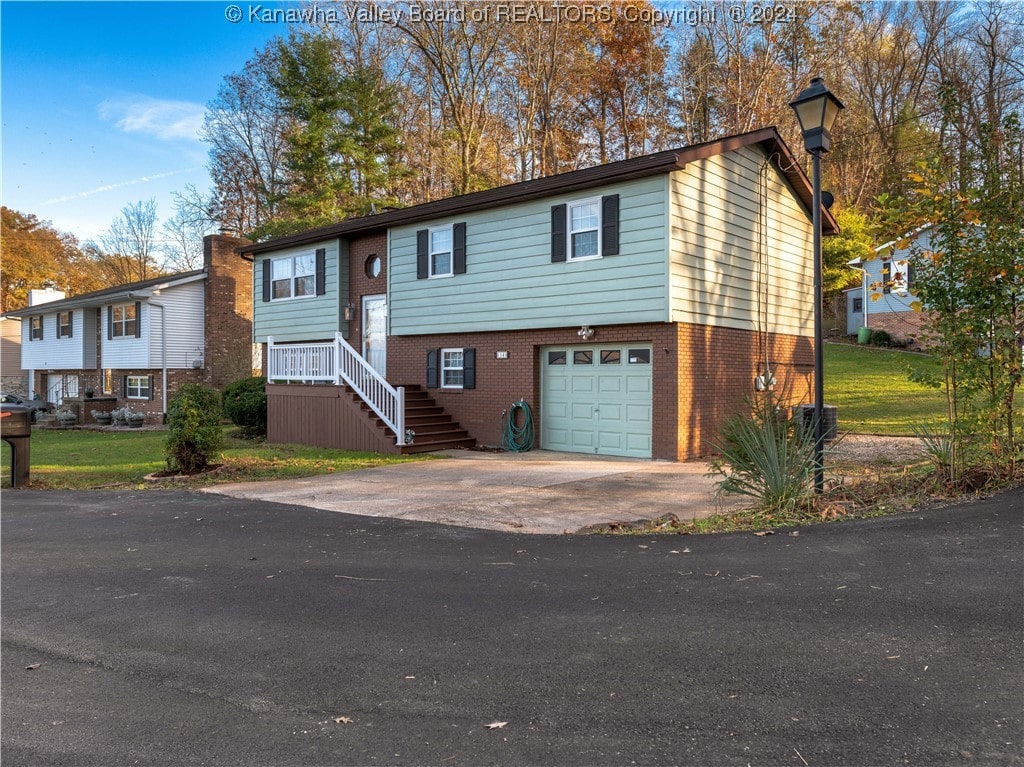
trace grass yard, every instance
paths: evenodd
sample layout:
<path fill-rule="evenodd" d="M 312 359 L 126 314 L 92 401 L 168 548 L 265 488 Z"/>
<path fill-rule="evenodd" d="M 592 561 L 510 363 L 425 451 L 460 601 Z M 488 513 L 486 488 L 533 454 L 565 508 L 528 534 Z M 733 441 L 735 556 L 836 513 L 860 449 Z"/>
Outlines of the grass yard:
<path fill-rule="evenodd" d="M 166 431 L 125 431 L 107 432 L 80 430 L 53 430 L 33 429 L 31 450 L 31 487 L 41 489 L 85 489 L 105 487 L 142 485 L 144 475 L 162 470 L 165 466 L 163 447 Z M 213 462 L 223 466 L 217 473 L 187 480 L 188 487 L 233 482 L 311 476 L 383 465 L 417 459 L 422 456 L 405 457 L 343 451 L 294 445 L 270 445 L 232 436 L 238 429 L 226 426 L 224 447 Z M 0 454 L 3 487 L 10 487 L 10 448 L 4 442 Z M 168 480 L 178 486 L 182 481 Z"/>
<path fill-rule="evenodd" d="M 914 425 L 945 418 L 946 403 L 944 391 L 912 382 L 909 378 L 910 370 L 937 372 L 941 369 L 937 362 L 927 355 L 863 346 L 828 343 L 823 346 L 824 383 L 825 403 L 836 406 L 840 432 L 912 437 Z"/>

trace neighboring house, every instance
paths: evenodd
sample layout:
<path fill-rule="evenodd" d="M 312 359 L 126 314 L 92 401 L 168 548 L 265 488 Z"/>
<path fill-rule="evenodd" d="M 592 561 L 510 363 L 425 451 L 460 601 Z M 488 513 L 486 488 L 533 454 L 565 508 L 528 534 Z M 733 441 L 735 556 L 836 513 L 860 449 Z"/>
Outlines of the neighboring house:
<path fill-rule="evenodd" d="M 919 299 L 914 293 L 915 276 L 913 250 L 929 250 L 931 236 L 930 225 L 926 225 L 903 237 L 874 248 L 876 256 L 869 261 L 853 260 L 847 264 L 861 273 L 861 285 L 846 291 L 847 322 L 846 331 L 848 335 L 856 335 L 861 327 L 887 331 L 896 342 L 914 344 L 920 342 L 926 314 L 915 307 Z"/>
<path fill-rule="evenodd" d="M 0 317 L 0 391 L 11 393 L 23 398 L 28 396 L 28 372 L 21 367 L 20 355 L 21 343 L 21 321 L 17 318 Z"/>
<path fill-rule="evenodd" d="M 215 234 L 204 239 L 204 268 L 61 299 L 6 313 L 5 318 L 21 320 L 21 366 L 30 371 L 30 395 L 79 410 L 79 422 L 89 422 L 91 409 L 109 410 L 126 405 L 147 415 L 147 422 L 160 423 L 167 410 L 168 399 L 183 382 L 200 383 L 218 388 L 253 373 L 253 347 L 251 341 L 252 273 L 237 257 L 236 248 L 249 242 Z"/>
<path fill-rule="evenodd" d="M 734 137 L 364 217 L 239 249 L 254 262 L 254 340 L 267 345 L 269 441 L 400 452 L 470 444 L 499 445 L 507 412 L 522 399 L 533 409 L 541 449 L 676 460 L 707 454 L 726 418 L 745 407 L 759 376 L 767 376 L 805 402 L 813 388 L 812 228 L 810 184 L 774 127 Z M 835 219 L 823 209 L 825 233 L 836 232 Z"/>

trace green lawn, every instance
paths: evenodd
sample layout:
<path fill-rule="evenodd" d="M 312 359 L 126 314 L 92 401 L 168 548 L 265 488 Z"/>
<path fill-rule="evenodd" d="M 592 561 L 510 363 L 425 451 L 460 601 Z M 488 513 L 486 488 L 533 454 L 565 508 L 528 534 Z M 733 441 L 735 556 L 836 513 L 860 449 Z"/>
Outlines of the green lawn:
<path fill-rule="evenodd" d="M 910 369 L 938 372 L 940 368 L 933 358 L 921 354 L 845 344 L 824 344 L 823 352 L 825 403 L 837 406 L 840 432 L 888 435 L 913 435 L 913 426 L 945 417 L 946 403 L 943 391 L 912 382 L 909 377 Z"/>
<path fill-rule="evenodd" d="M 75 489 L 140 485 L 145 475 L 162 470 L 165 465 L 163 448 L 166 432 L 59 430 L 33 429 L 31 449 L 31 487 L 50 489 Z M 212 476 L 188 480 L 190 486 L 230 482 L 310 476 L 363 468 L 410 460 L 414 458 L 352 452 L 294 445 L 269 445 L 230 436 L 237 429 L 227 427 L 224 448 L 214 460 L 222 469 Z M 5 443 L 0 451 L 3 487 L 10 487 L 10 449 Z"/>

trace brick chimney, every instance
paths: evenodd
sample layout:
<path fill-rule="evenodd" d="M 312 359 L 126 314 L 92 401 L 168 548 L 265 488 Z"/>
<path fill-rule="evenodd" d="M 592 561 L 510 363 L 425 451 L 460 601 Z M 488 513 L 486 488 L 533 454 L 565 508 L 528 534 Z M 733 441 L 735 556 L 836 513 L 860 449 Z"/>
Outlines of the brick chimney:
<path fill-rule="evenodd" d="M 205 384 L 219 390 L 229 383 L 252 375 L 252 318 L 253 306 L 252 283 L 252 263 L 242 258 L 235 249 L 251 243 L 248 239 L 217 234 L 204 237 L 204 268 L 207 273 L 205 285 L 205 354 L 203 380 Z"/>

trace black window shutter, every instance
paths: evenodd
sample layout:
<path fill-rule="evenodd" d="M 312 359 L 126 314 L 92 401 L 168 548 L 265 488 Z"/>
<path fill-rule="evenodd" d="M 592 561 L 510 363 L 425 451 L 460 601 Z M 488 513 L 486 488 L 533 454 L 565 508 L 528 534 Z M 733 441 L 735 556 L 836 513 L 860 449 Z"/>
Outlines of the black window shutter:
<path fill-rule="evenodd" d="M 429 278 L 428 261 L 429 235 L 429 230 L 424 229 L 417 231 L 417 279 L 425 279 Z"/>
<path fill-rule="evenodd" d="M 603 196 L 602 201 L 602 256 L 617 255 L 619 251 L 619 194 Z"/>
<path fill-rule="evenodd" d="M 316 295 L 324 295 L 326 292 L 326 251 L 323 247 L 316 250 Z"/>
<path fill-rule="evenodd" d="M 72 338 L 73 336 L 74 312 L 72 311 L 68 313 L 69 315 L 69 321 L 67 337 Z"/>
<path fill-rule="evenodd" d="M 883 261 L 881 273 L 883 285 L 883 294 L 891 294 L 891 261 Z"/>
<path fill-rule="evenodd" d="M 271 302 L 271 260 L 269 258 L 263 261 L 262 286 L 262 302 Z"/>
<path fill-rule="evenodd" d="M 140 338 L 142 334 L 141 324 L 141 302 L 137 301 L 135 303 L 135 319 L 136 323 L 135 330 L 135 337 Z"/>
<path fill-rule="evenodd" d="M 107 310 L 107 336 L 108 340 L 113 338 L 113 307 L 108 305 Z"/>
<path fill-rule="evenodd" d="M 463 351 L 463 389 L 476 389 L 475 348 L 465 348 Z"/>
<path fill-rule="evenodd" d="M 552 206 L 551 211 L 551 263 L 566 262 L 566 204 L 559 205 Z"/>
<path fill-rule="evenodd" d="M 466 273 L 466 224 L 462 222 L 453 225 L 453 274 L 462 274 Z"/>
<path fill-rule="evenodd" d="M 126 375 L 121 377 L 122 388 L 121 389 L 123 399 L 127 399 L 128 395 L 128 376 Z"/>
<path fill-rule="evenodd" d="M 427 387 L 431 389 L 438 388 L 439 384 L 440 360 L 440 349 L 434 349 L 427 352 L 427 369 L 426 373 Z"/>
<path fill-rule="evenodd" d="M 905 288 L 909 290 L 914 281 L 916 276 L 915 271 L 915 267 L 913 261 L 908 259 L 907 264 Z"/>
<path fill-rule="evenodd" d="M 154 397 L 154 379 L 151 374 L 148 378 L 148 399 L 153 401 Z"/>

